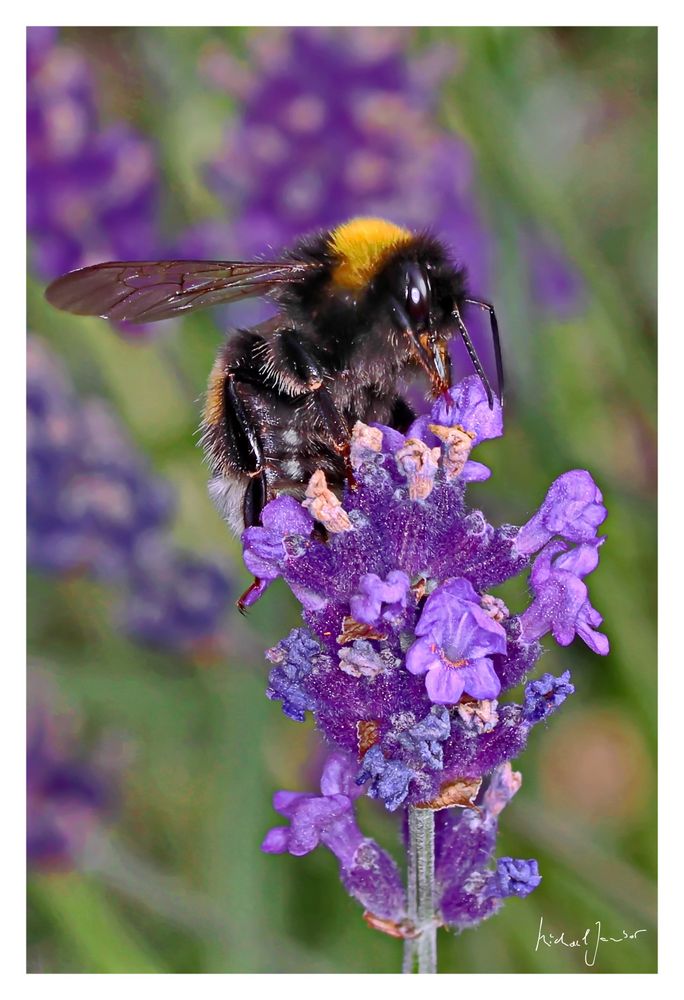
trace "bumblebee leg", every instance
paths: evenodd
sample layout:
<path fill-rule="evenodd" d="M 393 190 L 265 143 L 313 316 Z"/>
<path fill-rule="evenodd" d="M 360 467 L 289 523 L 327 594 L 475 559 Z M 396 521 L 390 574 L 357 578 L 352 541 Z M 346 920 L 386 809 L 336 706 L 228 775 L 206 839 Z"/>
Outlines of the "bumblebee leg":
<path fill-rule="evenodd" d="M 232 441 L 239 470 L 249 476 L 244 495 L 242 511 L 245 528 L 261 524 L 261 513 L 268 499 L 267 483 L 263 462 L 263 450 L 258 433 L 247 413 L 246 409 L 237 389 L 239 375 L 233 371 L 226 374 L 224 386 L 224 415 L 226 430 Z M 238 599 L 236 603 L 238 609 L 243 615 L 261 589 L 261 581 L 255 577 L 252 583 Z"/>
<path fill-rule="evenodd" d="M 271 345 L 271 349 L 274 365 L 279 369 L 285 390 L 293 395 L 297 395 L 318 390 L 323 384 L 325 376 L 323 368 L 302 342 L 301 336 L 296 329 L 288 328 L 279 332 L 273 340 Z"/>
<path fill-rule="evenodd" d="M 224 417 L 227 435 L 233 446 L 235 464 L 238 471 L 254 477 L 263 471 L 263 452 L 261 442 L 256 429 L 250 420 L 243 402 L 237 390 L 239 375 L 235 372 L 227 372 L 224 383 Z"/>
<path fill-rule="evenodd" d="M 358 486 L 351 463 L 351 437 L 347 423 L 337 407 L 330 392 L 324 385 L 312 393 L 312 407 L 323 424 L 332 447 L 342 457 L 344 464 L 346 481 L 350 489 L 356 490 Z"/>
<path fill-rule="evenodd" d="M 311 408 L 322 423 L 333 449 L 343 458 L 345 465 L 345 476 L 351 489 L 356 489 L 357 485 L 351 465 L 350 456 L 350 432 L 347 423 L 337 407 L 330 392 L 325 384 L 325 371 L 302 342 L 296 330 L 290 329 L 281 332 L 278 336 L 278 346 L 281 361 L 287 366 L 286 379 L 290 385 L 297 384 L 301 392 L 310 392 Z"/>
<path fill-rule="evenodd" d="M 261 513 L 268 500 L 267 491 L 267 484 L 265 472 L 261 471 L 249 479 L 245 492 L 243 503 L 243 516 L 245 527 L 258 526 L 261 522 Z"/>
<path fill-rule="evenodd" d="M 491 329 L 494 348 L 497 376 L 498 394 L 500 403 L 503 404 L 504 390 L 504 373 L 503 362 L 498 323 L 493 305 L 483 300 L 466 298 L 465 303 L 476 305 L 489 312 Z"/>

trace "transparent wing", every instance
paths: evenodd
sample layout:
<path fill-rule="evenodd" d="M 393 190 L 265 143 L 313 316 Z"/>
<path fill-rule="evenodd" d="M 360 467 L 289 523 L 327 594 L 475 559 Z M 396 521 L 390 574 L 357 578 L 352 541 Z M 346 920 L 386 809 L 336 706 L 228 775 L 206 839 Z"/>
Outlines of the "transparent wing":
<path fill-rule="evenodd" d="M 241 262 L 179 260 L 147 262 L 110 262 L 93 265 L 68 273 L 51 283 L 45 293 L 47 300 L 57 308 L 80 315 L 93 315 L 117 321 L 144 323 L 170 318 L 189 311 L 250 297 L 263 296 L 285 283 L 301 280 L 315 268 L 315 264 L 288 262 Z"/>

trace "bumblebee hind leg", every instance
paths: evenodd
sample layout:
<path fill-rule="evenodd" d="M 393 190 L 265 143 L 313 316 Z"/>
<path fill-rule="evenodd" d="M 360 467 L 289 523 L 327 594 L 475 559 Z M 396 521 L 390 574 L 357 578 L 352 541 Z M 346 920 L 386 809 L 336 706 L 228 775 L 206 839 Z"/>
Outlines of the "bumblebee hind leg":
<path fill-rule="evenodd" d="M 245 491 L 242 506 L 243 519 L 245 527 L 261 525 L 261 513 L 268 500 L 268 490 L 265 472 L 263 470 L 249 478 Z"/>
<path fill-rule="evenodd" d="M 210 385 L 209 397 L 205 421 L 205 446 L 217 474 L 211 480 L 209 490 L 212 498 L 224 518 L 239 536 L 243 529 L 260 525 L 262 511 L 269 498 L 262 443 L 254 415 L 249 413 L 238 388 L 242 380 L 238 371 L 226 369 L 221 365 Z M 242 614 L 262 590 L 261 580 L 256 579 L 238 600 L 237 605 Z"/>

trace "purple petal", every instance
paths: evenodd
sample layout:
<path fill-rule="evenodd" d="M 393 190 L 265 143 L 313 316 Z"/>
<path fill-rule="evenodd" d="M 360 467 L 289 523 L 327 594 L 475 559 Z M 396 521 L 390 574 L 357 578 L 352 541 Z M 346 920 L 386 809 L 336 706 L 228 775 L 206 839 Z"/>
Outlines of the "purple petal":
<path fill-rule="evenodd" d="M 415 675 L 423 674 L 437 666 L 441 663 L 439 656 L 431 647 L 431 645 L 426 639 L 418 638 L 407 651 L 405 661 L 406 669 L 411 673 Z"/>
<path fill-rule="evenodd" d="M 559 554 L 554 563 L 555 568 L 567 571 L 578 577 L 582 578 L 590 574 L 597 568 L 599 561 L 599 548 L 605 542 L 605 537 L 601 537 L 590 543 L 581 544 L 569 551 Z"/>
<path fill-rule="evenodd" d="M 460 668 L 453 668 L 442 665 L 429 670 L 426 679 L 426 689 L 428 696 L 433 703 L 447 705 L 456 704 L 463 693 L 465 685 L 464 669 Z"/>
<path fill-rule="evenodd" d="M 295 534 L 309 536 L 313 527 L 313 519 L 309 513 L 295 498 L 288 495 L 281 495 L 268 503 L 263 509 L 261 517 L 263 527 L 283 537 Z"/>
<path fill-rule="evenodd" d="M 495 698 L 500 692 L 501 684 L 490 660 L 486 658 L 469 660 L 464 667 L 460 668 L 464 681 L 464 692 L 479 700 Z"/>
<path fill-rule="evenodd" d="M 326 796 L 341 794 L 353 799 L 362 794 L 362 789 L 356 783 L 356 777 L 358 770 L 358 764 L 352 755 L 339 752 L 334 752 L 328 756 L 322 773 L 320 786 L 322 794 Z"/>
<path fill-rule="evenodd" d="M 377 624 L 381 617 L 395 617 L 406 607 L 408 594 L 410 589 L 410 580 L 407 574 L 400 570 L 392 570 L 383 581 L 376 573 L 365 574 L 359 581 L 358 591 L 350 600 L 351 615 L 356 621 L 371 625 Z"/>
<path fill-rule="evenodd" d="M 590 649 L 599 655 L 608 655 L 610 648 L 608 638 L 602 633 L 596 631 L 596 627 L 602 623 L 603 618 L 587 600 L 581 609 L 576 623 L 577 633 Z"/>
<path fill-rule="evenodd" d="M 268 831 L 261 845 L 261 850 L 265 852 L 274 854 L 285 853 L 288 849 L 289 831 L 289 827 L 275 827 Z"/>
<path fill-rule="evenodd" d="M 468 460 L 463 469 L 460 476 L 461 481 L 466 482 L 482 482 L 488 480 L 491 476 L 491 470 L 485 465 L 476 461 Z"/>

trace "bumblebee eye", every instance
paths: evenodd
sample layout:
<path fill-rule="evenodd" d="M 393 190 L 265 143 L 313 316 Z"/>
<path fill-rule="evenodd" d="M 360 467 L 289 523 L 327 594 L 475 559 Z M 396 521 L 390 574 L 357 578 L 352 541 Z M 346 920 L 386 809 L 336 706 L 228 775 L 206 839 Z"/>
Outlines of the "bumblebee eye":
<path fill-rule="evenodd" d="M 427 274 L 417 265 L 411 265 L 406 272 L 405 299 L 405 308 L 414 330 L 424 329 L 429 325 L 430 307 L 430 288 Z"/>

